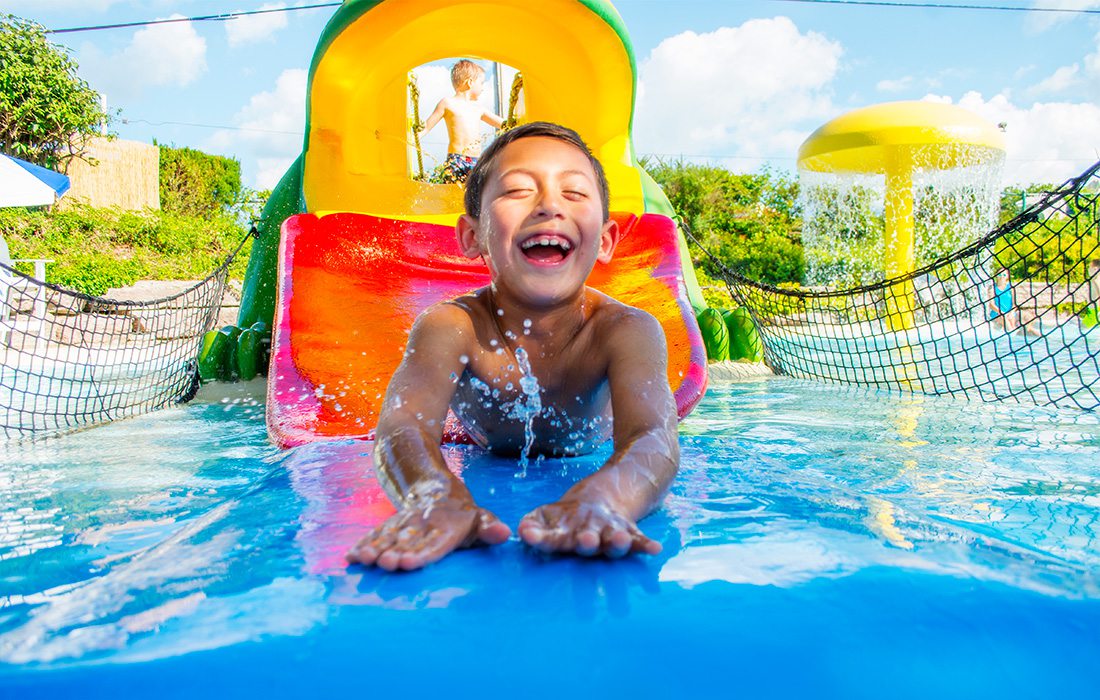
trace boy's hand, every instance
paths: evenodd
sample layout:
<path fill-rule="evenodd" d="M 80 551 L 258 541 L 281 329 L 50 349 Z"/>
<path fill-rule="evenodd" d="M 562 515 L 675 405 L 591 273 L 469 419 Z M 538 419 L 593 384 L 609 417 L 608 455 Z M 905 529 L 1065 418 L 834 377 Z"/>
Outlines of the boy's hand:
<path fill-rule="evenodd" d="M 347 562 L 376 566 L 389 571 L 417 569 L 440 559 L 454 550 L 480 544 L 494 545 L 503 542 L 511 535 L 510 529 L 491 512 L 476 505 L 473 501 L 445 498 L 426 505 L 403 509 L 388 519 L 365 536 L 346 555 Z"/>
<path fill-rule="evenodd" d="M 658 554 L 663 547 L 642 533 L 633 520 L 618 513 L 604 503 L 566 497 L 559 501 L 539 507 L 524 517 L 518 527 L 519 536 L 528 545 L 543 552 L 574 553 L 583 556 L 600 555 L 615 558 L 631 553 Z"/>

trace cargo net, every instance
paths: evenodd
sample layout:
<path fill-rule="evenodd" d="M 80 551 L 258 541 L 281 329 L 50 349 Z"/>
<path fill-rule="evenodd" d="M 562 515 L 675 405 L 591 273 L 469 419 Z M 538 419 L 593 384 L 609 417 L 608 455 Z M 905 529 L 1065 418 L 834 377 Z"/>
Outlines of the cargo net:
<path fill-rule="evenodd" d="M 992 401 L 1012 401 L 1090 410 L 1100 406 L 1098 303 L 1100 295 L 1100 216 L 1100 167 L 1100 162 L 1046 195 L 1016 217 L 966 247 L 906 275 L 848 289 L 808 288 L 786 289 L 755 283 L 710 257 L 735 300 L 750 311 L 763 341 L 766 363 L 777 372 L 789 376 Z"/>
<path fill-rule="evenodd" d="M 237 251 L 206 279 L 174 296 L 141 302 L 92 297 L 39 281 L 0 263 L 0 428 L 7 441 L 51 435 L 142 413 L 191 399 L 198 388 L 197 358 L 203 334 L 214 326 L 221 305 L 229 266 Z"/>

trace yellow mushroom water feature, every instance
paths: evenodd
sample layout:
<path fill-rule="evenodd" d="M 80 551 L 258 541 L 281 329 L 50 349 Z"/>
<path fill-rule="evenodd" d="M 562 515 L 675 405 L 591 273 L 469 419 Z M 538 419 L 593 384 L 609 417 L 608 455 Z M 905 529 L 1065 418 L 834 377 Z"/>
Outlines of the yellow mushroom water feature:
<path fill-rule="evenodd" d="M 887 280 L 903 277 L 914 270 L 915 253 L 913 173 L 930 170 L 943 171 L 1001 162 L 1004 156 L 1004 140 L 1000 129 L 975 114 L 957 106 L 930 102 L 905 101 L 880 104 L 849 112 L 821 126 L 800 147 L 797 161 L 801 172 L 885 175 L 884 224 L 884 275 Z M 888 286 L 886 297 L 886 323 L 893 331 L 913 328 L 915 303 L 914 286 L 910 280 Z"/>

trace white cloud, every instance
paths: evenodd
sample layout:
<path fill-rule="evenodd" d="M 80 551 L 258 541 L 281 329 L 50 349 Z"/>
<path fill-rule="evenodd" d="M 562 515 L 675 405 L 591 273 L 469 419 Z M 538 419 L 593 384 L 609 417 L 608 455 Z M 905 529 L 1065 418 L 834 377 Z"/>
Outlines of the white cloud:
<path fill-rule="evenodd" d="M 1028 20 L 1030 28 L 1034 31 L 1044 31 L 1058 24 L 1081 19 L 1081 15 L 1074 14 L 1070 12 L 1035 12 L 1029 14 Z M 1032 3 L 1032 7 L 1050 8 L 1070 10 L 1088 10 L 1100 8 L 1100 0 L 1036 0 Z"/>
<path fill-rule="evenodd" d="M 1040 81 L 1029 90 L 1033 94 L 1042 94 L 1062 92 L 1078 83 L 1079 64 L 1072 64 L 1074 65 L 1060 67 L 1054 73 Z"/>
<path fill-rule="evenodd" d="M 1085 74 L 1088 79 L 1087 84 L 1091 87 L 1092 91 L 1091 96 L 1095 99 L 1100 99 L 1100 33 L 1098 33 L 1094 40 L 1096 49 L 1082 60 L 1085 67 Z"/>
<path fill-rule="evenodd" d="M 969 92 L 957 101 L 941 96 L 929 96 L 924 99 L 955 104 L 972 111 L 995 124 L 1002 122 L 1006 124 L 1005 138 L 1007 154 L 1003 180 L 1006 184 L 1025 183 L 1060 183 L 1080 172 L 1100 158 L 1100 105 L 1089 103 L 1050 102 L 1021 107 L 1002 94 L 987 99 L 977 92 Z"/>
<path fill-rule="evenodd" d="M 783 154 L 794 155 L 801 141 L 820 121 L 835 114 L 828 88 L 838 70 L 842 46 L 815 32 L 802 33 L 788 17 L 751 20 L 737 27 L 723 27 L 706 34 L 687 32 L 663 40 L 641 64 L 639 97 L 636 118 L 636 142 L 639 152 L 691 156 L 732 155 L 752 159 Z M 753 162 L 740 161 L 736 166 L 752 170 Z"/>
<path fill-rule="evenodd" d="M 219 130 L 205 144 L 205 150 L 233 155 L 241 161 L 246 183 L 258 189 L 272 188 L 302 150 L 305 123 L 307 72 L 302 69 L 287 69 L 280 74 L 273 90 L 261 92 L 252 96 L 246 105 L 237 112 L 233 119 L 236 130 Z"/>
<path fill-rule="evenodd" d="M 237 17 L 224 23 L 229 46 L 234 47 L 257 42 L 272 40 L 277 32 L 288 25 L 287 12 L 271 12 L 269 13 Z M 286 7 L 286 3 L 268 3 L 261 6 L 260 10 L 280 9 Z"/>
<path fill-rule="evenodd" d="M 876 89 L 882 92 L 900 92 L 909 89 L 912 85 L 914 81 L 912 76 L 906 76 L 899 79 L 886 79 L 879 81 L 876 85 Z"/>
<path fill-rule="evenodd" d="M 105 54 L 93 45 L 85 44 L 81 50 L 80 65 L 93 87 L 115 100 L 137 96 L 145 87 L 184 86 L 190 84 L 206 71 L 206 42 L 195 30 L 191 22 L 178 22 L 151 26 L 136 31 L 129 45 L 115 54 Z M 170 18 L 182 18 L 182 15 L 175 14 Z"/>

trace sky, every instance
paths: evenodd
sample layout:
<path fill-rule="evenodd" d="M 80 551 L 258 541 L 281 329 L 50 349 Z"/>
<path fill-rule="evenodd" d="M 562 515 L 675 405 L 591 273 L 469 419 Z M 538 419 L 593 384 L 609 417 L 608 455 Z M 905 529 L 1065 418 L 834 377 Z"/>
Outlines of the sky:
<path fill-rule="evenodd" d="M 1061 183 L 1100 159 L 1100 0 L 966 0 L 957 4 L 1073 12 L 949 8 L 952 0 L 894 0 L 902 6 L 785 0 L 615 0 L 634 46 L 640 70 L 633 139 L 639 155 L 720 165 L 735 172 L 756 172 L 765 167 L 794 175 L 799 145 L 819 126 L 852 109 L 898 100 L 933 100 L 962 106 L 1003 127 L 1007 144 L 1004 184 Z M 49 41 L 67 48 L 79 66 L 79 75 L 104 96 L 109 110 L 118 114 L 112 128 L 120 138 L 194 148 L 239 159 L 245 184 L 258 190 L 272 187 L 302 149 L 307 70 L 318 39 L 334 7 L 259 14 L 225 21 L 199 21 L 51 34 Z M 0 0 L 0 10 L 58 29 L 320 4 L 323 0 L 272 2 L 253 0 Z M 422 116 L 450 89 L 444 64 L 421 67 Z M 426 137 L 430 157 L 445 150 L 445 131 L 441 126 Z"/>

